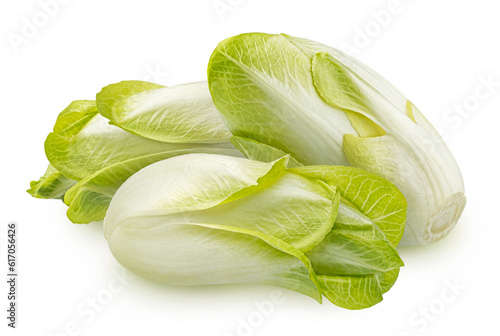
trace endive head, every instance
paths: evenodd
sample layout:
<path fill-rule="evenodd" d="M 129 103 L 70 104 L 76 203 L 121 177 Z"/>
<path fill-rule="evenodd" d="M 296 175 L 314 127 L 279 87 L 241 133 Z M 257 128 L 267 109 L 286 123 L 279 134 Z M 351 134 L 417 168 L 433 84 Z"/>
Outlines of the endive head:
<path fill-rule="evenodd" d="M 385 79 L 365 65 L 340 51 L 313 41 L 285 35 L 250 33 L 236 36 L 222 41 L 213 52 L 208 69 L 209 87 L 215 104 L 233 135 L 268 145 L 290 154 L 300 163 L 306 165 L 328 164 L 333 165 L 352 165 L 374 173 L 394 183 L 404 194 L 409 204 L 407 228 L 402 243 L 408 245 L 432 242 L 445 236 L 456 224 L 465 205 L 464 185 L 460 171 L 452 155 L 443 140 L 417 108 Z M 255 144 L 248 143 L 252 148 L 244 148 L 243 152 L 251 152 Z"/>
<path fill-rule="evenodd" d="M 69 207 L 66 215 L 73 223 L 86 223 L 103 220 L 110 201 L 118 187 L 131 175 L 149 164 L 172 157 L 192 153 L 211 153 L 242 157 L 241 153 L 229 142 L 230 133 L 223 123 L 211 99 L 206 82 L 188 83 L 170 87 L 165 87 L 142 81 L 125 81 L 106 86 L 97 95 L 97 101 L 75 101 L 59 114 L 52 133 L 48 135 L 45 145 L 46 154 L 51 164 L 45 174 L 37 181 L 32 182 L 28 191 L 32 196 L 40 198 L 62 198 Z"/>
<path fill-rule="evenodd" d="M 332 228 L 338 206 L 333 200 L 336 192 L 322 181 L 286 171 L 287 157 L 268 163 L 219 155 L 199 154 L 190 154 L 169 159 L 150 165 L 134 175 L 122 185 L 113 198 L 104 221 L 104 232 L 111 250 L 118 261 L 131 270 L 147 278 L 178 285 L 255 282 L 272 284 L 292 289 L 320 300 L 321 292 L 309 260 L 302 254 L 318 245 Z"/>

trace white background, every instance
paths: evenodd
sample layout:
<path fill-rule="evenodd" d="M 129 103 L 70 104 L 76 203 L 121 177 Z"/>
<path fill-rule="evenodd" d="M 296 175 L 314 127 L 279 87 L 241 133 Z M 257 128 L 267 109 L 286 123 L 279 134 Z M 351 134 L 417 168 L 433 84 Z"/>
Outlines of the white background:
<path fill-rule="evenodd" d="M 183 1 L 65 0 L 45 23 L 40 1 L 3 1 L 0 10 L 2 59 L 1 63 L 1 194 L 0 298 L 2 334 L 17 335 L 300 335 L 308 334 L 363 335 L 391 335 L 395 336 L 497 334 L 500 296 L 498 289 L 500 224 L 497 214 L 499 206 L 498 151 L 500 92 L 500 22 L 495 0 L 462 1 L 400 0 L 399 6 L 392 6 L 390 0 L 342 1 L 304 1 L 224 0 Z M 102 86 L 123 80 L 140 79 L 168 85 L 205 79 L 209 56 L 219 41 L 236 34 L 251 31 L 274 33 L 282 32 L 315 40 L 336 47 L 350 45 L 356 48 L 353 54 L 386 77 L 406 94 L 443 133 L 463 172 L 468 199 L 467 207 L 456 229 L 445 239 L 432 245 L 400 249 L 405 265 L 395 286 L 377 306 L 359 312 L 338 308 L 327 301 L 320 305 L 309 297 L 279 289 L 286 301 L 273 305 L 272 312 L 264 318 L 254 304 L 268 301 L 275 288 L 264 286 L 181 288 L 166 287 L 140 279 L 117 281 L 117 274 L 124 272 L 109 251 L 99 224 L 73 225 L 65 218 L 65 207 L 61 202 L 33 199 L 25 192 L 31 179 L 38 179 L 47 166 L 42 145 L 59 112 L 74 99 L 92 99 Z M 18 329 L 13 331 L 6 327 L 7 288 L 4 279 L 7 272 L 5 234 L 8 221 L 18 222 L 19 274 Z M 376 22 L 374 13 L 392 9 L 392 14 L 381 24 Z M 40 26 L 31 36 L 22 33 L 27 20 Z M 14 36 L 25 39 L 16 46 L 9 40 Z M 489 79 L 497 83 L 489 89 L 482 84 Z M 452 282 L 459 283 L 454 292 L 447 289 Z M 97 299 L 96 309 L 89 306 L 88 300 Z M 368 31 L 370 36 L 363 40 L 360 31 Z M 242 327 L 250 318 L 253 328 Z M 460 114 L 460 104 L 468 107 Z M 213 4 L 226 7 L 217 11 Z M 440 298 L 444 291 L 448 299 Z"/>

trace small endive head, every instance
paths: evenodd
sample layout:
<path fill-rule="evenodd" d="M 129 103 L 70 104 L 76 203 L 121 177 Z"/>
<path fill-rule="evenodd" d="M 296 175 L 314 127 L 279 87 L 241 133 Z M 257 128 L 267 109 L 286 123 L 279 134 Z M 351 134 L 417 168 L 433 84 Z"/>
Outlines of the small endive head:
<path fill-rule="evenodd" d="M 220 155 L 200 154 L 191 154 L 160 161 L 141 170 L 124 183 L 116 193 L 110 205 L 104 223 L 104 232 L 112 252 L 119 262 L 132 271 L 147 278 L 176 285 L 190 285 L 255 282 L 272 284 L 296 290 L 318 299 L 320 294 L 311 265 L 303 253 L 317 246 L 331 230 L 338 206 L 333 201 L 336 192 L 321 180 L 308 177 L 286 170 L 287 157 L 268 163 Z"/>

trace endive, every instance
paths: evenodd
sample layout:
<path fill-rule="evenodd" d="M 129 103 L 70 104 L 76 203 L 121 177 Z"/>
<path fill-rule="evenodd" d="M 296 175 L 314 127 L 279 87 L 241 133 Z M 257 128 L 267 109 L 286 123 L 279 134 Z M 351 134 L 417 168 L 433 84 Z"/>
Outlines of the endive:
<path fill-rule="evenodd" d="M 50 165 L 45 175 L 38 181 L 32 181 L 30 192 L 34 197 L 47 198 L 62 198 L 69 207 L 67 214 L 69 219 L 76 223 L 87 223 L 103 219 L 110 201 L 114 193 L 123 182 L 134 173 L 152 163 L 175 156 L 193 153 L 209 153 L 242 156 L 229 141 L 230 133 L 224 125 L 213 105 L 206 82 L 184 84 L 179 86 L 165 87 L 146 82 L 136 81 L 124 81 L 104 88 L 97 96 L 97 101 L 81 100 L 72 102 L 58 117 L 53 130 L 48 136 L 45 142 L 45 151 Z M 198 127 L 205 124 L 205 128 Z"/>
<path fill-rule="evenodd" d="M 137 172 L 120 187 L 113 198 L 104 221 L 104 232 L 112 252 L 119 262 L 132 271 L 149 279 L 175 285 L 196 285 L 258 282 L 284 287 L 307 295 L 319 301 L 322 294 L 335 304 L 350 309 L 366 308 L 380 302 L 383 294 L 394 284 L 402 263 L 395 248 L 402 236 L 406 212 L 406 202 L 401 193 L 389 182 L 377 176 L 352 167 L 325 166 L 286 168 L 288 156 L 268 163 L 220 155 L 190 154 L 157 162 Z"/>
<path fill-rule="evenodd" d="M 252 148 L 242 148 L 243 152 L 257 149 L 255 142 L 259 142 L 290 154 L 300 163 L 306 165 L 331 164 L 352 165 L 374 173 L 392 182 L 402 191 L 408 202 L 408 219 L 402 244 L 411 245 L 431 242 L 442 238 L 456 225 L 465 205 L 464 185 L 460 171 L 452 155 L 443 140 L 417 108 L 381 76 L 357 60 L 335 49 L 309 40 L 283 35 L 249 33 L 230 38 L 220 43 L 212 54 L 208 68 L 209 87 L 215 104 L 233 135 L 256 141 L 246 143 Z"/>

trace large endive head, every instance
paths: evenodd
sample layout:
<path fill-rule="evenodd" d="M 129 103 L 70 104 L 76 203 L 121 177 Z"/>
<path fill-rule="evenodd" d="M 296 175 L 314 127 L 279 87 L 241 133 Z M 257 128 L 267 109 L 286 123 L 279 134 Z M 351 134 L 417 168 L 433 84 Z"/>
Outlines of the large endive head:
<path fill-rule="evenodd" d="M 290 154 L 300 163 L 306 165 L 329 164 L 352 165 L 374 173 L 394 183 L 404 194 L 409 204 L 407 229 L 401 242 L 407 245 L 432 242 L 445 236 L 456 224 L 465 205 L 464 187 L 460 170 L 445 143 L 419 110 L 385 79 L 365 65 L 340 51 L 313 41 L 284 35 L 250 33 L 236 36 L 222 41 L 213 52 L 208 69 L 209 87 L 215 104 L 233 135 L 257 141 Z"/>

